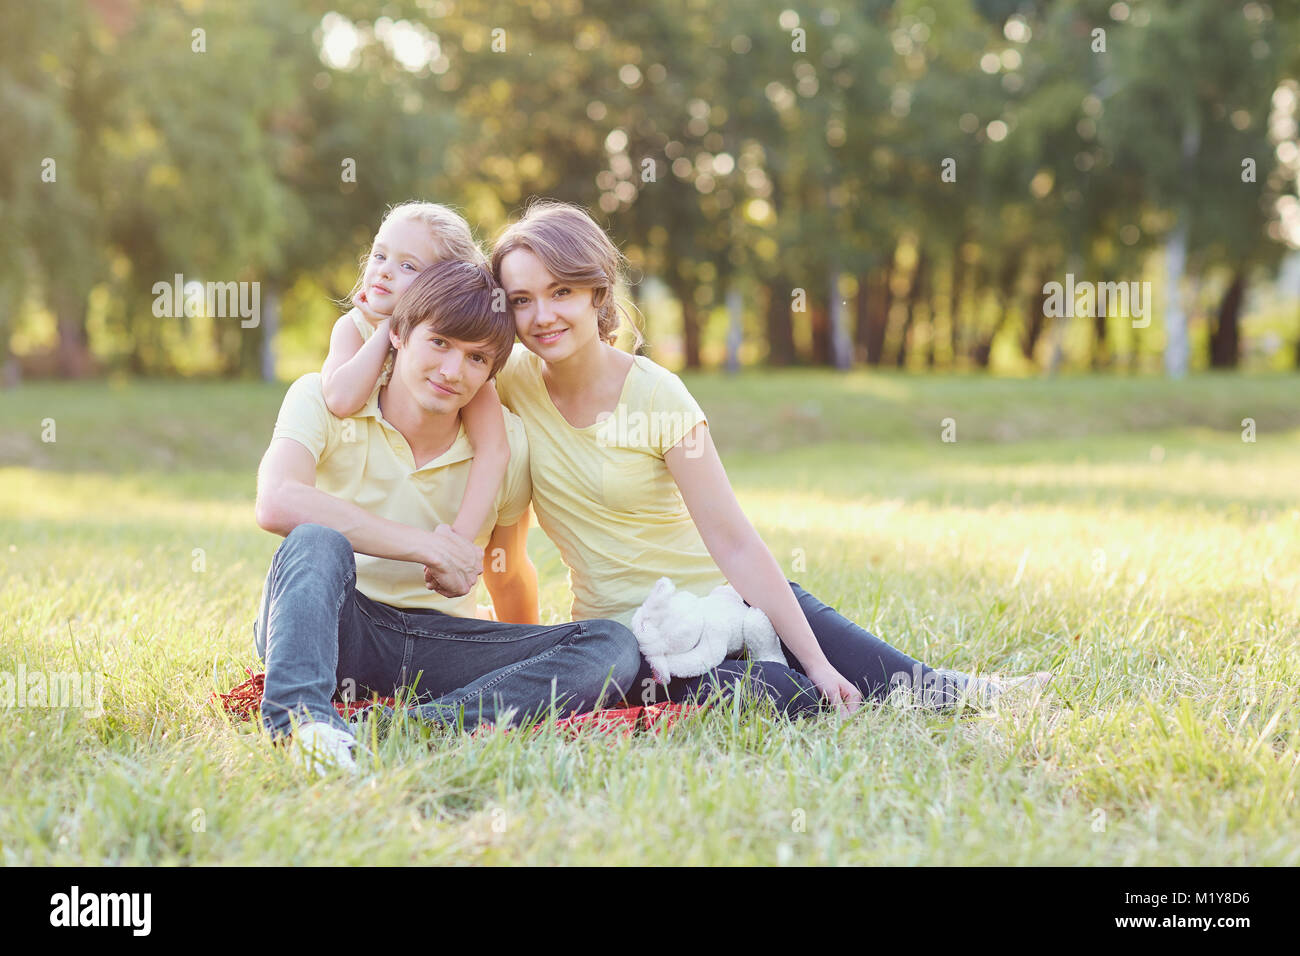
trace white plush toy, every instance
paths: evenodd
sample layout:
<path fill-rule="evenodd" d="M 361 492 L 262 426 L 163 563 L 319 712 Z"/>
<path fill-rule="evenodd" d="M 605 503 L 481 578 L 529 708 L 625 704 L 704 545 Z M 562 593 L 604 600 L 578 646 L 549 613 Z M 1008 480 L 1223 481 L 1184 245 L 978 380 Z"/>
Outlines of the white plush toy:
<path fill-rule="evenodd" d="M 665 684 L 673 677 L 698 676 L 718 665 L 728 655 L 745 648 L 750 659 L 786 663 L 778 637 L 766 615 L 758 608 L 746 605 L 740 595 L 729 585 L 718 586 L 704 599 L 686 591 L 677 591 L 669 578 L 658 579 L 647 599 L 635 613 L 631 628 L 658 681 Z"/>

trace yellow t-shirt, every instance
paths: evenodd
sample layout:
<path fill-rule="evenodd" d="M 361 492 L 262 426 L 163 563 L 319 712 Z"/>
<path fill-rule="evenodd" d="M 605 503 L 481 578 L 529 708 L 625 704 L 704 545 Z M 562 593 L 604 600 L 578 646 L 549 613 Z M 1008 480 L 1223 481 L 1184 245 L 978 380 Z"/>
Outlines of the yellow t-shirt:
<path fill-rule="evenodd" d="M 381 517 L 410 526 L 431 530 L 454 521 L 464 496 L 473 454 L 463 423 L 456 439 L 444 453 L 417 469 L 407 439 L 381 416 L 377 387 L 361 411 L 346 420 L 333 416 L 325 406 L 319 373 L 308 373 L 293 383 L 285 396 L 272 437 L 292 439 L 306 447 L 316 460 L 316 487 Z M 476 617 L 478 588 L 459 598 L 448 598 L 425 588 L 422 565 L 356 554 L 357 589 L 373 600 L 399 608 L 430 608 L 458 616 Z M 529 453 L 525 430 L 517 416 L 505 411 L 505 424 L 511 454 L 506 475 L 498 492 L 495 511 L 474 540 L 484 548 L 496 526 L 515 525 L 526 509 L 530 500 Z"/>
<path fill-rule="evenodd" d="M 663 454 L 707 418 L 678 376 L 642 356 L 635 357 L 615 412 L 603 421 L 576 429 L 557 410 L 542 379 L 542 360 L 518 343 L 496 381 L 499 398 L 522 419 L 528 434 L 534 513 L 569 569 L 573 619 L 612 618 L 626 625 L 660 576 L 669 576 L 677 587 L 703 596 L 726 580 L 708 553 L 665 462 Z"/>

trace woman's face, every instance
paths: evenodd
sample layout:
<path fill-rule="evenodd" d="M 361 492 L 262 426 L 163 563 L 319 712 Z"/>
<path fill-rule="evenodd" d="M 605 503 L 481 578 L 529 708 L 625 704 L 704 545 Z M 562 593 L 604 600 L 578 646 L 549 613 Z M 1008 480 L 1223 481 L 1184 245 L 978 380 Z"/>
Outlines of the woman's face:
<path fill-rule="evenodd" d="M 561 361 L 599 341 L 596 310 L 592 301 L 592 289 L 565 285 L 548 271 L 540 259 L 528 249 L 516 249 L 500 260 L 501 281 L 515 319 L 518 336 L 527 348 L 549 362 Z"/>

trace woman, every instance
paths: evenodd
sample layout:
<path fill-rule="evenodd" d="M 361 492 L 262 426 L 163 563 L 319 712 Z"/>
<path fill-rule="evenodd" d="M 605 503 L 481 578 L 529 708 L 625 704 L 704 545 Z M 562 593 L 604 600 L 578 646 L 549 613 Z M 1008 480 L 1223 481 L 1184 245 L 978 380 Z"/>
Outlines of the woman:
<path fill-rule="evenodd" d="M 817 708 L 819 695 L 842 712 L 855 710 L 865 696 L 883 699 L 895 685 L 910 686 L 934 706 L 948 707 L 964 696 L 985 704 L 1008 687 L 983 678 L 928 668 L 839 615 L 786 577 L 737 502 L 711 438 L 706 417 L 678 377 L 649 360 L 612 347 L 621 314 L 613 294 L 622 258 L 605 233 L 582 209 L 561 203 L 537 202 L 499 237 L 492 255 L 492 270 L 505 291 L 520 341 L 496 381 L 501 400 L 523 419 L 529 439 L 535 513 L 570 571 L 574 619 L 609 617 L 627 624 L 658 578 L 668 576 L 678 588 L 701 595 L 728 581 L 748 603 L 765 611 L 782 642 L 791 667 L 763 662 L 727 661 L 705 677 L 669 683 L 670 697 L 727 685 L 750 670 L 752 687 L 771 696 L 790 714 Z M 650 677 L 649 665 L 643 664 L 641 679 Z"/>

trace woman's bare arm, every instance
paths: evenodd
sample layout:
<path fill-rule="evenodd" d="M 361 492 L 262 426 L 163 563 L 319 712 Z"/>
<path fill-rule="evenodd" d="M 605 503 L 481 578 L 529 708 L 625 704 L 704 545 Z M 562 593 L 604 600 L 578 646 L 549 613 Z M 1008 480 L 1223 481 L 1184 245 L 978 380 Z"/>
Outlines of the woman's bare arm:
<path fill-rule="evenodd" d="M 764 611 L 783 642 L 789 647 L 824 696 L 843 711 L 853 711 L 861 702 L 861 693 L 830 664 L 809 625 L 779 565 L 739 505 L 705 423 L 701 423 L 665 454 L 665 461 L 708 550 L 725 577 L 747 603 Z"/>

